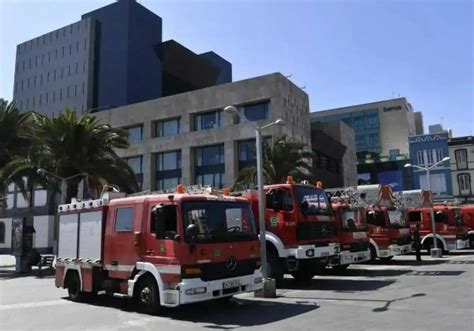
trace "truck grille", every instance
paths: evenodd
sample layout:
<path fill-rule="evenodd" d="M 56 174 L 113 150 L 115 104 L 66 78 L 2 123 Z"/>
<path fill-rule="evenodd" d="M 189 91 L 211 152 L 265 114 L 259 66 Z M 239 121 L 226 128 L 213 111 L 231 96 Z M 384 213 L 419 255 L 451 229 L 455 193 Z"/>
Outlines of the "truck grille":
<path fill-rule="evenodd" d="M 200 264 L 201 272 L 201 276 L 200 278 L 204 281 L 209 281 L 228 278 L 241 276 L 253 274 L 256 268 L 256 259 L 249 259 L 247 260 L 238 260 L 236 268 L 233 270 L 229 270 L 226 266 L 226 262 L 210 263 Z"/>
<path fill-rule="evenodd" d="M 369 247 L 369 242 L 358 242 L 356 243 L 351 243 L 350 252 L 355 252 L 366 251 Z"/>
<path fill-rule="evenodd" d="M 336 236 L 336 229 L 334 223 L 320 222 L 314 222 L 310 223 L 307 222 L 303 223 L 297 223 L 296 234 L 296 240 L 309 240 L 325 238 Z"/>

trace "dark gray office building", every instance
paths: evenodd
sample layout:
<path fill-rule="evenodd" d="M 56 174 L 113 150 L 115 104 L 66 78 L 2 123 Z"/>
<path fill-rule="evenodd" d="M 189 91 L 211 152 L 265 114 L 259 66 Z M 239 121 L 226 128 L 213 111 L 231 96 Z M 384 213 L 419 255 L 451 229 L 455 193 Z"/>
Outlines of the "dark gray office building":
<path fill-rule="evenodd" d="M 232 68 L 230 63 L 212 51 L 201 54 L 196 54 L 182 45 L 173 40 L 162 42 L 162 19 L 158 16 L 133 0 L 119 0 L 111 4 L 83 15 L 81 20 L 23 43 L 17 45 L 14 90 L 14 97 L 20 109 L 25 110 L 33 109 L 45 114 L 54 115 L 69 107 L 81 113 L 93 109 L 94 111 L 122 106 L 230 82 L 232 81 Z"/>

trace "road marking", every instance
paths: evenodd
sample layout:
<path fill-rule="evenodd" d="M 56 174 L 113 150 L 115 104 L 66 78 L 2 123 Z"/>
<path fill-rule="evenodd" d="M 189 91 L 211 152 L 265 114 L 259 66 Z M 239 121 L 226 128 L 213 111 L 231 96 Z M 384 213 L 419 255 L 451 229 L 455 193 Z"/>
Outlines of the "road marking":
<path fill-rule="evenodd" d="M 19 309 L 34 308 L 51 306 L 67 304 L 71 304 L 72 302 L 65 300 L 51 300 L 49 301 L 43 301 L 37 302 L 23 303 L 4 305 L 0 305 L 0 311 L 7 310 Z"/>

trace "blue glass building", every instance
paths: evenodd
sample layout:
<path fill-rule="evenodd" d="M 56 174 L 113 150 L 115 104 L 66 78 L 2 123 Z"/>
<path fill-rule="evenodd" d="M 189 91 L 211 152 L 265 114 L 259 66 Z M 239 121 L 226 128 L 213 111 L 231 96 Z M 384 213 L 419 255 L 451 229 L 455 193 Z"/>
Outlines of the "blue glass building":
<path fill-rule="evenodd" d="M 444 157 L 449 156 L 448 143 L 449 133 L 441 130 L 435 131 L 431 129 L 429 134 L 413 136 L 409 138 L 410 152 L 410 163 L 417 166 L 428 167 L 437 162 L 441 161 Z M 445 162 L 430 171 L 430 175 L 431 189 L 435 198 L 442 198 L 452 196 L 452 187 L 451 172 L 449 162 Z M 414 168 L 412 168 L 413 174 L 413 189 L 428 189 L 428 181 L 426 171 Z"/>

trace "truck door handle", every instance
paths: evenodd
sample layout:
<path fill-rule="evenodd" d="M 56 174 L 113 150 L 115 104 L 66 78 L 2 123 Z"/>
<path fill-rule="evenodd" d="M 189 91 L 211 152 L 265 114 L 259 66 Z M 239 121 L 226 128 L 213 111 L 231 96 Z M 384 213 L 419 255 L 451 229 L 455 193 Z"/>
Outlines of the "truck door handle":
<path fill-rule="evenodd" d="M 115 261 L 111 261 L 111 265 L 116 266 L 118 265 L 118 261 L 114 260 Z"/>

